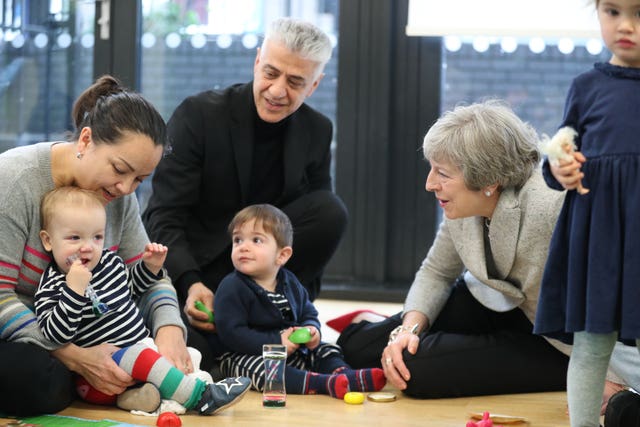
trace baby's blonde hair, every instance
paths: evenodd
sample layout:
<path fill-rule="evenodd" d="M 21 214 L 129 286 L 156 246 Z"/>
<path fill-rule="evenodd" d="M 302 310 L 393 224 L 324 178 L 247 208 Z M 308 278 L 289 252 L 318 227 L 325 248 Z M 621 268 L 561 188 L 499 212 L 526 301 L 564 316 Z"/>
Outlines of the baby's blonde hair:
<path fill-rule="evenodd" d="M 86 190 L 73 186 L 65 186 L 56 188 L 46 193 L 41 200 L 40 212 L 41 220 L 41 228 L 46 231 L 55 216 L 57 210 L 62 206 L 71 206 L 79 208 L 92 207 L 98 207 L 104 210 L 105 208 L 103 200 L 98 194 L 92 191 Z"/>

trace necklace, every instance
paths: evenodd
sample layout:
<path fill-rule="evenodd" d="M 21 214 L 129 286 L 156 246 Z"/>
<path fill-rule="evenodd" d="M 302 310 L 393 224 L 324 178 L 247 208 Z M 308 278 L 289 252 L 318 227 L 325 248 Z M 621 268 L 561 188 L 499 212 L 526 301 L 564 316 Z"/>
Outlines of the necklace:
<path fill-rule="evenodd" d="M 491 219 L 486 217 L 484 219 L 484 224 L 488 230 L 489 227 L 490 228 Z"/>

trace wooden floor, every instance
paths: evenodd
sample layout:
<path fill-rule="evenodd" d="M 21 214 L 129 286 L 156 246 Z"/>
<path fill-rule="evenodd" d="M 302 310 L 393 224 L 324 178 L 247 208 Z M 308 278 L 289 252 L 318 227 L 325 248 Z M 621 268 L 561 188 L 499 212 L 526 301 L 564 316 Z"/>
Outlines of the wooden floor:
<path fill-rule="evenodd" d="M 397 401 L 389 403 L 378 403 L 366 401 L 361 405 L 351 405 L 327 396 L 310 396 L 290 395 L 284 408 L 262 408 L 260 393 L 251 391 L 237 404 L 211 417 L 192 415 L 180 415 L 184 427 L 226 426 L 241 427 L 247 426 L 300 427 L 327 426 L 370 427 L 374 426 L 395 427 L 465 427 L 470 413 L 488 411 L 493 413 L 526 417 L 528 423 L 513 424 L 513 426 L 544 427 L 569 426 L 564 393 L 547 393 L 432 400 L 419 400 L 403 397 L 399 392 Z M 156 422 L 156 417 L 134 416 L 116 408 L 106 409 L 78 402 L 59 414 L 94 419 L 109 419 L 137 425 L 154 426 Z"/>
<path fill-rule="evenodd" d="M 237 404 L 212 417 L 185 415 L 180 417 L 184 427 L 219 426 L 271 426 L 276 427 L 329 426 L 370 427 L 374 426 L 395 427 L 406 426 L 465 427 L 471 412 L 488 412 L 524 417 L 528 423 L 512 424 L 516 426 L 545 427 L 569 426 L 569 421 L 566 412 L 566 393 L 540 393 L 451 399 L 419 400 L 409 398 L 388 386 L 385 390 L 397 394 L 397 401 L 388 403 L 378 403 L 365 400 L 363 405 L 351 405 L 327 396 L 309 396 L 289 395 L 285 408 L 262 408 L 260 393 L 251 391 Z M 91 406 L 79 401 L 59 414 L 92 419 L 109 419 L 137 425 L 156 425 L 156 417 L 134 416 L 120 409 Z M 316 305 L 323 321 L 356 309 L 369 308 L 388 315 L 400 311 L 402 305 L 364 302 L 317 300 Z M 333 341 L 338 335 L 323 324 L 324 340 Z"/>

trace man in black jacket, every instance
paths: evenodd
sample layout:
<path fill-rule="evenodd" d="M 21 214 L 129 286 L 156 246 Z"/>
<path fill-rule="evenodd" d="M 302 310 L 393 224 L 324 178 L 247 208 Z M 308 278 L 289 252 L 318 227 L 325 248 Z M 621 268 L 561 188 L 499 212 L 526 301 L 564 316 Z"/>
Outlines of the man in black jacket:
<path fill-rule="evenodd" d="M 322 273 L 343 235 L 347 220 L 346 207 L 333 192 L 330 173 L 332 128 L 330 120 L 304 103 L 321 82 L 324 67 L 330 58 L 332 47 L 327 35 L 313 25 L 283 17 L 273 23 L 256 55 L 253 82 L 230 86 L 222 91 L 208 91 L 189 97 L 180 104 L 167 124 L 173 151 L 159 163 L 152 180 L 153 192 L 143 218 L 149 237 L 170 247 L 166 264 L 190 324 L 203 331 L 214 332 L 216 326 L 207 322 L 208 316 L 194 308 L 195 301 L 201 301 L 212 310 L 215 290 L 224 276 L 233 270 L 230 258 L 230 242 L 227 227 L 234 214 L 247 205 L 258 203 L 270 203 L 282 209 L 292 220 L 295 236 L 294 256 L 287 265 L 300 280 L 313 300 L 319 292 Z"/>

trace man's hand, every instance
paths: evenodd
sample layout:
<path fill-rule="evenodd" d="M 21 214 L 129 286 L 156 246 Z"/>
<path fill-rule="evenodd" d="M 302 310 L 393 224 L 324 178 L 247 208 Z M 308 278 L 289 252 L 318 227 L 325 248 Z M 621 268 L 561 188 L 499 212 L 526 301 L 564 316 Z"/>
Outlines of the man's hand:
<path fill-rule="evenodd" d="M 190 286 L 184 308 L 184 312 L 186 315 L 190 324 L 197 329 L 209 332 L 216 332 L 215 324 L 208 322 L 208 315 L 195 307 L 195 302 L 200 301 L 213 313 L 214 293 L 201 282 L 196 282 Z"/>

